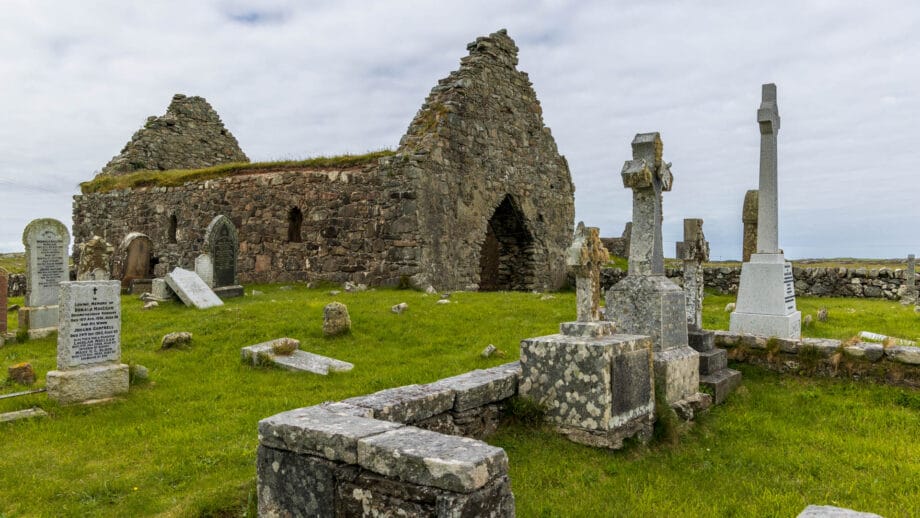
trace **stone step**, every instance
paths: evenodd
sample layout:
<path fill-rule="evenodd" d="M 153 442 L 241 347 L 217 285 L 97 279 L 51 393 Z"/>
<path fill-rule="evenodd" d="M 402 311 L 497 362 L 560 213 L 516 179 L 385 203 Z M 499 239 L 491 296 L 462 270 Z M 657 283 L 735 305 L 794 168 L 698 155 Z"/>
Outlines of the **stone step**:
<path fill-rule="evenodd" d="M 700 330 L 688 330 L 688 345 L 699 352 L 703 352 L 711 350 L 715 347 L 714 333 L 712 331 Z"/>
<path fill-rule="evenodd" d="M 727 353 L 725 349 L 720 349 L 716 348 L 708 351 L 699 352 L 699 373 L 703 376 L 716 373 L 721 370 L 727 367 Z"/>
<path fill-rule="evenodd" d="M 732 369 L 725 368 L 713 374 L 706 375 L 700 377 L 700 385 L 713 395 L 713 404 L 719 404 L 723 403 L 729 394 L 740 385 L 742 376 L 740 372 Z"/>

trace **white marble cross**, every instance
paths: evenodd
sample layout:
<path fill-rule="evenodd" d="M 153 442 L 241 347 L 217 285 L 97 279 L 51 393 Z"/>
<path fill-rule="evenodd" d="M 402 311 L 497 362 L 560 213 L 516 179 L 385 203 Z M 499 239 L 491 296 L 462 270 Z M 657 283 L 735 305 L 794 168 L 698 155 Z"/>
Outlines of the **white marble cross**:
<path fill-rule="evenodd" d="M 776 85 L 771 83 L 762 85 L 762 102 L 757 112 L 757 116 L 761 137 L 759 183 L 757 253 L 779 254 L 778 239 L 778 225 L 777 136 L 780 126 L 780 117 L 778 111 Z"/>
<path fill-rule="evenodd" d="M 662 214 L 662 192 L 671 190 L 673 177 L 670 171 L 670 164 L 662 160 L 663 145 L 659 133 L 637 134 L 632 143 L 633 159 L 625 162 L 621 174 L 625 187 L 633 189 L 633 208 L 632 227 L 629 256 L 629 275 L 663 275 L 664 271 L 661 228 Z"/>

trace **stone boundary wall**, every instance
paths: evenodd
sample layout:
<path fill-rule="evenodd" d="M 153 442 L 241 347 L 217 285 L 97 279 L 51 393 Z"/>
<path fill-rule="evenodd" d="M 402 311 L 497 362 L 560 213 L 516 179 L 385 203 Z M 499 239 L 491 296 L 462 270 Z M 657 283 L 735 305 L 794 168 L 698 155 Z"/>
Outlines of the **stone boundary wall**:
<path fill-rule="evenodd" d="M 715 345 L 728 350 L 728 357 L 733 360 L 760 366 L 777 372 L 811 376 L 836 377 L 849 377 L 855 379 L 866 379 L 891 385 L 920 388 L 920 347 L 902 346 L 885 347 L 880 344 L 864 342 L 845 343 L 838 340 L 807 338 L 800 340 L 793 340 L 734 334 L 727 331 L 715 331 Z"/>
<path fill-rule="evenodd" d="M 8 276 L 8 296 L 13 297 L 24 296 L 26 289 L 26 274 L 16 274 L 10 273 Z"/>
<path fill-rule="evenodd" d="M 205 251 L 204 235 L 209 223 L 218 215 L 225 215 L 235 224 L 239 235 L 238 278 L 240 283 L 306 281 L 355 282 L 377 285 L 397 285 L 402 275 L 411 276 L 417 272 L 419 258 L 415 195 L 405 179 L 374 164 L 363 167 L 261 171 L 167 187 L 143 187 L 75 196 L 73 204 L 74 257 L 77 261 L 78 245 L 97 235 L 112 243 L 119 243 L 131 232 L 142 232 L 152 240 L 155 271 L 159 276 L 175 267 L 193 268 L 195 257 Z M 299 223 L 292 232 L 292 213 L 296 207 Z"/>
<path fill-rule="evenodd" d="M 904 281 L 905 273 L 903 269 L 827 268 L 809 268 L 793 267 L 796 296 L 881 298 L 892 300 L 899 300 L 898 291 Z M 723 294 L 736 294 L 740 278 L 741 266 L 736 267 L 704 267 L 704 286 Z M 618 268 L 605 268 L 602 273 L 602 286 L 605 291 L 626 276 L 626 272 Z M 681 286 L 683 281 L 682 268 L 666 268 L 666 275 Z"/>
<path fill-rule="evenodd" d="M 516 393 L 521 373 L 520 363 L 516 362 L 484 370 L 477 370 L 424 385 L 409 385 L 353 398 L 280 413 L 260 421 L 257 466 L 259 516 L 369 516 L 514 517 L 515 506 L 508 476 L 508 460 L 505 451 L 477 440 L 496 430 L 502 405 Z"/>

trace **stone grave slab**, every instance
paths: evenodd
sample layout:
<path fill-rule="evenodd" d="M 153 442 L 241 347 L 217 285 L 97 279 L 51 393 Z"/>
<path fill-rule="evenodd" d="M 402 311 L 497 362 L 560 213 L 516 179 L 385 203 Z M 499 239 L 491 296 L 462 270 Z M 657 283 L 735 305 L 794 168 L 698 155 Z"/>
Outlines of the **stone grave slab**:
<path fill-rule="evenodd" d="M 256 365 L 270 363 L 288 370 L 309 372 L 326 376 L 330 372 L 347 372 L 353 370 L 354 364 L 301 350 L 295 350 L 291 355 L 281 355 L 272 353 L 272 348 L 275 340 L 241 348 L 242 359 Z"/>
<path fill-rule="evenodd" d="M 116 395 L 127 393 L 129 381 L 128 366 L 120 363 L 121 306 L 120 301 L 120 283 L 116 281 L 79 281 L 61 283 L 60 323 L 58 336 L 57 369 L 46 374 L 46 385 L 49 397 L 63 405 L 90 400 L 111 398 Z"/>
<path fill-rule="evenodd" d="M 173 271 L 166 275 L 165 280 L 167 284 L 187 306 L 193 306 L 199 309 L 206 309 L 212 307 L 224 305 L 221 300 L 204 282 L 198 275 L 191 271 L 176 267 Z"/>

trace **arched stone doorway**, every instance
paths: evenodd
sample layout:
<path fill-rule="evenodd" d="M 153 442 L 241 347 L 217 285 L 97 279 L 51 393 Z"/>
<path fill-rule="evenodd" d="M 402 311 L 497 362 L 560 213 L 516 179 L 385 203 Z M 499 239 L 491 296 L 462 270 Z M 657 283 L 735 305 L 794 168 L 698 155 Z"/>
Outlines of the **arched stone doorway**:
<path fill-rule="evenodd" d="M 480 291 L 517 290 L 531 290 L 534 280 L 533 248 L 534 244 L 533 236 L 527 228 L 525 218 L 510 195 L 506 195 L 494 212 L 487 225 L 486 235 L 480 253 L 480 276 L 479 287 Z"/>

